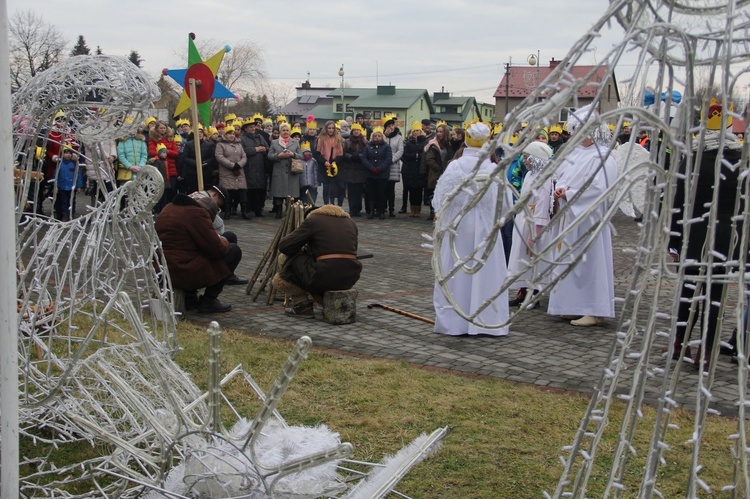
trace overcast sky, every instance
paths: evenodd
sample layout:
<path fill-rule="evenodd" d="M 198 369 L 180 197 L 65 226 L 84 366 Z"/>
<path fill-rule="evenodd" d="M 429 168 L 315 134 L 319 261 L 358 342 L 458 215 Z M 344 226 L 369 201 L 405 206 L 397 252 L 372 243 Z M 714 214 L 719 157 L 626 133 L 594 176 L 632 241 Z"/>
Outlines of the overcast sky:
<path fill-rule="evenodd" d="M 163 67 L 178 68 L 187 65 L 174 54 L 187 47 L 187 34 L 192 31 L 201 39 L 211 39 L 230 44 L 245 40 L 257 43 L 262 50 L 268 79 L 294 87 L 309 78 L 314 86 L 340 86 L 339 67 L 344 64 L 346 86 L 371 87 L 377 84 L 392 84 L 402 88 L 425 88 L 431 93 L 443 89 L 456 95 L 473 95 L 483 102 L 494 102 L 492 96 L 502 77 L 504 64 L 511 59 L 513 64 L 526 65 L 528 56 L 539 51 L 543 67 L 551 58 L 562 59 L 576 40 L 582 37 L 603 14 L 608 6 L 607 0 L 524 0 L 520 2 L 443 0 L 369 2 L 313 0 L 302 1 L 190 0 L 152 2 L 143 0 L 33 0 L 8 0 L 8 16 L 19 10 L 32 10 L 62 31 L 71 49 L 79 34 L 83 35 L 92 51 L 99 45 L 105 54 L 126 56 L 131 50 L 137 50 L 144 61 L 142 67 L 156 78 Z M 622 36 L 622 29 L 614 22 L 596 43 L 597 50 L 581 58 L 580 64 L 590 64 L 607 53 Z M 634 69 L 624 61 L 616 69 L 616 77 L 622 82 Z"/>

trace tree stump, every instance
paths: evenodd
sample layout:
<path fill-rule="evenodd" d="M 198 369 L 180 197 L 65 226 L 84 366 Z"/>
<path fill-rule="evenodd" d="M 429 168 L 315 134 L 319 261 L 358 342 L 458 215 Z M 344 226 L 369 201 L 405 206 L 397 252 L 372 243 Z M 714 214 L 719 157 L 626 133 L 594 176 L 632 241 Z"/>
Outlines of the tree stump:
<path fill-rule="evenodd" d="M 181 314 L 177 317 L 184 318 L 186 312 L 185 291 L 180 289 L 174 289 L 173 292 L 174 301 L 173 305 L 175 313 Z"/>
<path fill-rule="evenodd" d="M 358 290 L 353 289 L 338 291 L 328 291 L 323 294 L 323 317 L 325 322 L 334 325 L 348 324 L 356 322 L 356 302 L 358 294 Z"/>

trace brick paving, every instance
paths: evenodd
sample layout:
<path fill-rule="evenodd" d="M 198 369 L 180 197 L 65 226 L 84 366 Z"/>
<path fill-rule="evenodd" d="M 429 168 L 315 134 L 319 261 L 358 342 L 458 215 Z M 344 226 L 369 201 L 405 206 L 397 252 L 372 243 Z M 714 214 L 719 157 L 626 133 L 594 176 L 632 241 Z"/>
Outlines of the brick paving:
<path fill-rule="evenodd" d="M 508 337 L 451 337 L 433 333 L 431 324 L 378 308 L 368 309 L 367 304 L 378 303 L 398 308 L 431 319 L 435 317 L 432 306 L 433 276 L 431 268 L 431 251 L 422 247 L 424 233 L 432 231 L 424 212 L 419 220 L 403 215 L 383 220 L 356 219 L 360 235 L 360 254 L 372 253 L 374 258 L 363 260 L 364 269 L 358 285 L 357 323 L 333 326 L 324 322 L 319 307 L 314 320 L 284 316 L 281 300 L 267 306 L 267 292 L 263 292 L 255 303 L 245 291 L 245 286 L 226 286 L 221 299 L 234 307 L 230 313 L 212 316 L 189 313 L 187 319 L 201 323 L 217 320 L 222 326 L 265 336 L 294 340 L 303 335 L 311 336 L 315 346 L 358 355 L 399 360 L 465 374 L 486 376 L 556 389 L 590 393 L 599 381 L 613 345 L 618 320 L 610 319 L 602 326 L 581 329 L 546 313 L 547 300 L 543 297 L 540 309 L 523 311 L 513 320 Z M 248 221 L 234 218 L 226 222 L 227 228 L 237 233 L 244 255 L 236 274 L 247 277 L 252 275 L 276 233 L 280 221 L 268 215 Z M 612 219 L 616 232 L 613 237 L 616 296 L 624 298 L 633 270 L 632 250 L 638 239 L 640 225 L 621 214 Z M 713 407 L 723 413 L 736 413 L 737 371 L 726 356 L 721 356 L 716 367 Z M 697 369 L 686 364 L 681 373 L 674 399 L 691 408 L 698 379 Z M 669 312 L 674 285 L 673 281 L 663 288 L 658 304 L 660 311 Z M 647 385 L 645 400 L 654 404 L 662 382 L 657 376 Z M 650 352 L 654 366 L 663 367 L 666 363 L 659 350 L 667 340 L 659 339 Z M 621 393 L 629 390 L 634 370 L 625 369 L 615 390 Z M 648 307 L 639 307 L 638 322 L 644 324 L 649 312 Z M 733 326 L 725 321 L 723 337 L 727 339 Z M 644 304 L 654 293 L 644 288 Z M 668 321 L 662 319 L 664 329 L 668 329 Z"/>

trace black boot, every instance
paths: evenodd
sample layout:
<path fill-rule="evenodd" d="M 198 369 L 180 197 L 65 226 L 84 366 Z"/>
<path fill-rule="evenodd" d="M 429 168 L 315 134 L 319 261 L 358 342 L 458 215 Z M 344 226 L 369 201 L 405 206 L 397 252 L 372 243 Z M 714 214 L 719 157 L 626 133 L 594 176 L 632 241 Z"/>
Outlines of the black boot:
<path fill-rule="evenodd" d="M 282 210 L 280 206 L 279 205 L 279 209 L 276 211 L 275 216 L 276 219 L 281 219 L 283 216 Z"/>
<path fill-rule="evenodd" d="M 511 300 L 509 300 L 509 306 L 519 306 L 522 304 L 526 297 L 527 293 L 527 288 L 520 288 L 515 298 Z"/>

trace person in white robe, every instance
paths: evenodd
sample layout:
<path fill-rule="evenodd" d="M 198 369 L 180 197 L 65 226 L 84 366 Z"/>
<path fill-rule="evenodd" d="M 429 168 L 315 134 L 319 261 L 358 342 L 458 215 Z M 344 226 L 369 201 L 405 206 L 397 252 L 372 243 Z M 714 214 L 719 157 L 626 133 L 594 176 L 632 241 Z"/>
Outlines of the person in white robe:
<path fill-rule="evenodd" d="M 560 166 L 554 195 L 561 211 L 556 234 L 564 233 L 564 239 L 557 246 L 555 256 L 556 265 L 554 271 L 558 275 L 570 270 L 552 289 L 547 313 L 571 319 L 571 324 L 579 326 L 593 326 L 603 323 L 604 318 L 615 317 L 614 298 L 614 277 L 611 232 L 608 224 L 601 227 L 593 242 L 578 263 L 571 267 L 571 263 L 581 255 L 590 236 L 586 234 L 593 226 L 601 224 L 610 201 L 601 197 L 617 179 L 617 165 L 608 148 L 610 132 L 606 124 L 602 123 L 571 151 Z M 599 115 L 588 105 L 572 114 L 567 127 L 574 134 L 587 120 L 597 120 Z M 592 213 L 584 215 L 592 207 Z"/>
<path fill-rule="evenodd" d="M 528 287 L 532 289 L 535 296 L 549 280 L 549 263 L 539 260 L 532 262 L 533 257 L 538 255 L 540 250 L 548 246 L 550 231 L 542 232 L 550 220 L 554 185 L 552 176 L 536 186 L 536 180 L 551 161 L 552 149 L 543 142 L 532 142 L 523 149 L 524 163 L 528 172 L 524 179 L 519 200 L 523 200 L 529 194 L 525 209 L 519 212 L 515 217 L 513 237 L 508 267 L 508 276 L 519 275 L 514 284 L 520 288 L 515 299 L 510 302 L 511 306 L 521 306 L 526 300 Z M 536 301 L 532 307 L 538 309 L 540 301 Z"/>
<path fill-rule="evenodd" d="M 453 238 L 448 231 L 432 258 L 436 276 L 448 274 L 457 262 L 451 247 L 452 243 L 459 259 L 467 257 L 476 250 L 473 256 L 464 263 L 467 268 L 482 267 L 474 273 L 468 273 L 460 269 L 445 283 L 446 290 L 455 302 L 455 306 L 467 316 L 477 314 L 472 322 L 460 315 L 446 296 L 444 289 L 436 279 L 433 297 L 436 316 L 434 332 L 449 335 L 483 335 L 502 336 L 508 334 L 507 322 L 509 315 L 507 291 L 488 301 L 501 287 L 507 272 L 505 257 L 501 237 L 494 238 L 494 245 L 482 263 L 483 256 L 491 239 L 492 229 L 498 207 L 498 189 L 502 183 L 496 183 L 486 191 L 476 205 L 461 218 Z M 483 160 L 477 169 L 479 159 L 483 152 L 481 148 L 490 138 L 490 129 L 485 123 L 472 123 L 466 130 L 466 146 L 461 157 L 450 162 L 438 181 L 432 201 L 436 216 L 435 236 L 448 228 L 460 215 L 461 210 L 473 200 L 477 192 L 488 182 L 495 182 L 489 175 L 496 166 L 488 159 Z M 472 179 L 456 196 L 449 200 L 450 195 L 467 178 Z M 504 190 L 507 195 L 501 209 L 506 210 L 512 201 L 508 188 Z M 480 308 L 488 302 L 488 306 L 479 312 Z"/>

